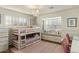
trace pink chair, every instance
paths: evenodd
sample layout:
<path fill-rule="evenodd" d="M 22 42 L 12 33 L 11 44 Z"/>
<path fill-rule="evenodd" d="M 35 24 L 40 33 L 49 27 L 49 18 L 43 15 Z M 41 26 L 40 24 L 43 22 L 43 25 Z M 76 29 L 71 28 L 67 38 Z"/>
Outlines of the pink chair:
<path fill-rule="evenodd" d="M 64 52 L 69 53 L 70 52 L 71 44 L 71 40 L 69 34 L 66 34 L 66 36 L 61 43 L 63 47 L 64 51 Z"/>
<path fill-rule="evenodd" d="M 61 45 L 60 45 L 56 48 L 54 52 L 57 53 L 70 53 L 71 43 L 72 42 L 70 38 L 69 34 L 66 34 L 66 35 L 61 42 Z"/>

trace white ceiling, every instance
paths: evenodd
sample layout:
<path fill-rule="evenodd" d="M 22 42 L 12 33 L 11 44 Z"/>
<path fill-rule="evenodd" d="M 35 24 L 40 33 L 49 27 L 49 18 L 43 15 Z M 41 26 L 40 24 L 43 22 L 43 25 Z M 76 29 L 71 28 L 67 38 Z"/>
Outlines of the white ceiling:
<path fill-rule="evenodd" d="M 43 14 L 48 13 L 59 11 L 71 8 L 77 7 L 79 6 L 74 5 L 76 6 L 72 5 L 35 5 L 37 6 L 39 10 L 39 14 Z M 0 7 L 12 10 L 24 13 L 28 14 L 32 14 L 35 15 L 35 12 L 33 11 L 34 10 L 28 7 L 30 5 L 1 5 Z M 52 7 L 53 7 L 53 8 L 52 9 Z"/>

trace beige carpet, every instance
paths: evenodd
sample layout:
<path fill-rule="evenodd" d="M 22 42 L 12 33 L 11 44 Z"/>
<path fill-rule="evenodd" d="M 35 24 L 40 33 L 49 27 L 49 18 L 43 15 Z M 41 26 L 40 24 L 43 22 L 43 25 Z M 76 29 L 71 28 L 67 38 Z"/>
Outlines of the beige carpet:
<path fill-rule="evenodd" d="M 27 47 L 20 50 L 15 49 L 17 48 L 13 48 L 9 49 L 13 52 L 18 53 L 55 53 L 56 50 L 58 46 L 61 46 L 58 44 L 52 43 L 44 41 L 41 41 L 41 42 L 33 44 Z"/>

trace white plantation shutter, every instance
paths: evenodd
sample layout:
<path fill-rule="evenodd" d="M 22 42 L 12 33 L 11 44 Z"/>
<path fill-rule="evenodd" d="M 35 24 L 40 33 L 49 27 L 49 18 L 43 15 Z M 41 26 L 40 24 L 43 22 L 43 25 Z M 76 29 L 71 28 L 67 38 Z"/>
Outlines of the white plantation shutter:
<path fill-rule="evenodd" d="M 61 29 L 61 17 L 54 17 L 50 18 L 45 18 L 44 21 L 44 26 L 43 27 L 45 28 L 42 28 L 46 31 L 50 31 L 54 30 Z"/>
<path fill-rule="evenodd" d="M 27 21 L 27 18 L 18 16 L 15 16 L 11 15 L 13 16 L 9 15 L 4 15 L 4 23 L 6 26 L 17 25 L 23 26 L 27 25 L 27 23 L 29 19 Z"/>

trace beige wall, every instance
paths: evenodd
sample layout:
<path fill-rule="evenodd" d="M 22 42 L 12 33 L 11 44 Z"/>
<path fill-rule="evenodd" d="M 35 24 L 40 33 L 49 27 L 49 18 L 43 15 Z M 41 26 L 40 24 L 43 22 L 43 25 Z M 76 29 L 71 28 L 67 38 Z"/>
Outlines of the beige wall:
<path fill-rule="evenodd" d="M 72 35 L 79 35 L 79 8 L 71 8 L 73 9 L 61 10 L 63 11 L 54 12 L 42 15 L 39 16 L 37 20 L 37 24 L 38 26 L 42 26 L 42 18 L 50 17 L 54 17 L 61 16 L 62 18 L 62 32 L 61 30 L 62 36 L 66 33 L 68 32 L 69 33 Z M 72 17 L 77 17 L 77 27 L 67 27 L 67 18 L 71 18 Z"/>

